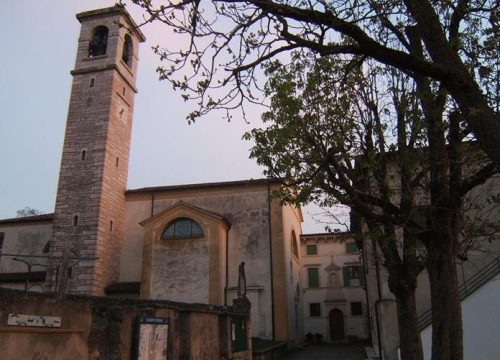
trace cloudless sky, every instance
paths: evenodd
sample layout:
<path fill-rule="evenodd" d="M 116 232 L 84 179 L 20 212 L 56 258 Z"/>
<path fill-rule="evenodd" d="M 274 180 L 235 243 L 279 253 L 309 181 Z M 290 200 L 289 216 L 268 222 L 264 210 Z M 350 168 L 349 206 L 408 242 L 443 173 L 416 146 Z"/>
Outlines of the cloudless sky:
<path fill-rule="evenodd" d="M 72 78 L 69 72 L 73 69 L 80 26 L 75 16 L 78 12 L 114 5 L 114 0 L 77 0 L 65 1 L 43 0 L 0 0 L 0 32 L 2 36 L 0 63 L 0 210 L 0 218 L 14 217 L 17 210 L 27 206 L 47 212 L 53 212 L 55 201 L 62 148 Z M 244 132 L 261 124 L 258 108 L 250 112 L 250 125 L 236 118 L 228 122 L 215 113 L 203 118 L 193 125 L 188 125 L 185 118 L 193 105 L 182 101 L 179 94 L 173 91 L 169 83 L 159 81 L 155 70 L 160 62 L 151 50 L 150 46 L 176 40 L 162 26 L 150 26 L 142 29 L 148 40 L 140 46 L 137 88 L 133 125 L 128 183 L 128 189 L 150 186 L 172 185 L 262 178 L 262 168 L 248 157 L 251 144 L 241 139 Z M 313 221 L 310 215 L 320 211 L 312 206 L 303 209 L 305 219 L 304 232 L 324 232 L 324 226 Z M 139 23 L 141 18 L 139 8 L 129 6 L 128 10 Z"/>

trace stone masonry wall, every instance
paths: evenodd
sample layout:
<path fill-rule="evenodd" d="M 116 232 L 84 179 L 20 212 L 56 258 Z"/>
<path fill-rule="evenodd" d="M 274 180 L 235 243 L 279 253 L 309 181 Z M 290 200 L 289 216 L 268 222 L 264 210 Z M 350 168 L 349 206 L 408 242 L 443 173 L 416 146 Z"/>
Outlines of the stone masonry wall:
<path fill-rule="evenodd" d="M 156 301 L 95 297 L 73 295 L 63 300 L 55 300 L 43 294 L 31 294 L 27 296 L 20 292 L 0 288 L 0 344 L 3 359 L 37 359 L 112 360 L 136 358 L 137 317 L 142 316 L 169 318 L 166 359 L 206 359 L 210 360 L 233 359 L 248 360 L 252 358 L 250 340 L 249 321 L 246 322 L 248 350 L 233 352 L 231 330 L 231 321 L 233 317 L 248 319 L 248 314 L 236 306 L 221 307 L 223 306 L 196 305 L 167 301 Z M 50 328 L 7 325 L 8 314 L 20 314 L 61 317 L 61 328 Z"/>

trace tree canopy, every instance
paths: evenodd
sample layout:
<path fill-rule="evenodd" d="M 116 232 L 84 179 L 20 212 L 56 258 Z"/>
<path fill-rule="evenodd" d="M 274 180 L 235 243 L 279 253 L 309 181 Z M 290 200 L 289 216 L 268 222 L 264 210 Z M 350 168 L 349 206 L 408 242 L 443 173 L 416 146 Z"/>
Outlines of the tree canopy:
<path fill-rule="evenodd" d="M 310 1 L 302 0 L 228 0 L 224 1 L 190 0 L 169 1 L 129 0 L 145 9 L 144 22 L 160 21 L 170 27 L 178 36 L 179 40 L 164 47 L 156 46 L 155 50 L 168 64 L 157 69 L 161 78 L 169 80 L 174 87 L 182 90 L 182 98 L 195 100 L 198 108 L 187 117 L 191 121 L 214 109 L 232 110 L 247 102 L 262 102 L 259 91 L 262 87 L 259 65 L 273 58 L 288 56 L 291 50 L 308 49 L 322 56 L 341 55 L 349 59 L 353 66 L 358 66 L 369 58 L 398 69 L 410 75 L 418 75 L 436 80 L 445 87 L 460 110 L 468 126 L 466 131 L 476 137 L 483 149 L 496 164 L 500 164 L 500 120 L 498 112 L 499 88 L 499 23 L 500 15 L 498 0 L 457 0 L 453 1 L 403 0 L 361 1 L 351 0 Z"/>
<path fill-rule="evenodd" d="M 242 109 L 247 102 L 271 106 L 264 116 L 270 127 L 249 133 L 258 143 L 251 154 L 267 167 L 269 175 L 282 176 L 301 190 L 281 193 L 285 200 L 302 203 L 312 199 L 328 204 L 339 202 L 350 206 L 364 218 L 372 234 L 378 236 L 388 270 L 393 276 L 389 284 L 403 302 L 413 297 L 416 275 L 424 263 L 418 251 L 419 243 L 424 244 L 428 258 L 426 264 L 430 276 L 433 318 L 433 359 L 462 358 L 462 331 L 455 262 L 458 251 L 458 235 L 462 222 L 460 212 L 465 194 L 497 171 L 500 163 L 499 72 L 499 0 L 388 0 L 376 1 L 336 0 L 325 1 L 287 0 L 228 0 L 224 1 L 190 0 L 168 1 L 129 0 L 145 9 L 144 23 L 160 21 L 177 34 L 176 41 L 153 48 L 166 64 L 157 69 L 161 79 L 168 80 L 186 101 L 194 100 L 196 108 L 187 118 L 192 121 L 212 110 L 225 110 L 229 119 L 234 109 Z M 411 301 L 397 304 L 409 316 L 403 325 L 414 323 Z M 398 230 L 404 231 L 404 245 L 400 249 L 395 241 Z M 410 338 L 405 353 L 409 357 L 418 342 Z M 476 140 L 484 152 L 474 150 L 471 140 Z M 403 331 L 416 333 L 409 327 Z M 483 158 L 485 152 L 491 160 Z"/>
<path fill-rule="evenodd" d="M 26 217 L 40 215 L 44 214 L 44 212 L 40 210 L 36 209 L 27 206 L 22 209 L 16 211 L 16 217 Z"/>
<path fill-rule="evenodd" d="M 270 110 L 262 114 L 266 127 L 251 130 L 245 137 L 256 141 L 250 155 L 265 167 L 266 175 L 285 179 L 285 185 L 277 195 L 285 201 L 302 204 L 313 200 L 327 206 L 339 203 L 348 206 L 363 219 L 371 238 L 377 242 L 383 256 L 383 263 L 389 274 L 389 288 L 396 295 L 400 333 L 402 359 L 420 359 L 415 302 L 416 277 L 426 265 L 431 276 L 433 319 L 433 352 L 436 359 L 461 357 L 461 331 L 460 308 L 455 270 L 455 259 L 460 251 L 459 233 L 463 227 L 462 204 L 470 190 L 483 183 L 498 171 L 473 142 L 465 142 L 460 129 L 464 125 L 452 107 L 446 108 L 441 88 L 423 90 L 427 85 L 389 67 L 377 65 L 368 60 L 364 66 L 345 71 L 351 64 L 341 58 L 319 57 L 311 53 L 298 52 L 285 64 L 275 60 L 264 67 L 269 78 L 264 90 L 270 101 Z"/>

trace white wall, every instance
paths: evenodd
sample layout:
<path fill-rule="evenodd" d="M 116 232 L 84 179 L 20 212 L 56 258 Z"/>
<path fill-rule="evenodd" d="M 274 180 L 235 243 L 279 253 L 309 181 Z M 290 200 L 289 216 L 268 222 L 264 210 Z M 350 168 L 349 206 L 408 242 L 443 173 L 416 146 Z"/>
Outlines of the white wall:
<path fill-rule="evenodd" d="M 462 302 L 463 332 L 464 330 L 464 359 L 469 360 L 499 359 L 500 353 L 500 274 L 499 274 Z M 432 332 L 431 325 L 421 332 L 421 336 L 425 359 L 431 359 L 431 348 Z"/>

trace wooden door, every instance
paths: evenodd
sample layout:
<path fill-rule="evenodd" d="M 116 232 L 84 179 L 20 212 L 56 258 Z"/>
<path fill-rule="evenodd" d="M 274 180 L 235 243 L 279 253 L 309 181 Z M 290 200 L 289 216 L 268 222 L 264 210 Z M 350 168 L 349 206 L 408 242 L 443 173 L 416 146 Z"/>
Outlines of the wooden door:
<path fill-rule="evenodd" d="M 329 317 L 330 334 L 332 342 L 333 341 L 340 341 L 344 340 L 344 317 L 342 311 L 337 309 L 330 310 Z"/>

